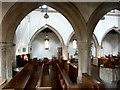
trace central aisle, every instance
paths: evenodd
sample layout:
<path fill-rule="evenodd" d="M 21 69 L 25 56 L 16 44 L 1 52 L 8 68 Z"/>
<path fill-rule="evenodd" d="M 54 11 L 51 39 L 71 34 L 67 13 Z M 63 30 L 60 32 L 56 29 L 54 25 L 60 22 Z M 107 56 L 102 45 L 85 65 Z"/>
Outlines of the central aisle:
<path fill-rule="evenodd" d="M 35 89 L 33 88 L 35 88 L 39 78 L 39 76 L 41 72 L 41 65 L 39 65 L 35 71 L 34 70 L 25 88 L 25 90 Z"/>
<path fill-rule="evenodd" d="M 40 85 L 44 87 L 51 86 L 53 87 L 51 88 L 54 90 L 54 89 L 57 90 L 55 89 L 60 90 L 60 85 L 59 87 L 60 84 L 57 78 L 57 76 L 56 78 L 53 70 L 53 67 L 50 65 L 51 66 L 47 65 L 46 65 L 44 69 L 43 75 L 44 75 L 42 79 L 44 79 L 42 81 L 42 85 Z"/>
<path fill-rule="evenodd" d="M 50 65 L 46 64 L 44 69 L 43 72 L 42 80 L 41 87 L 47 87 L 52 86 L 52 90 L 57 90 L 55 89 L 60 90 L 60 85 L 59 87 L 60 84 L 56 77 L 55 77 L 52 65 Z M 41 73 L 41 69 L 42 69 L 41 65 L 38 65 L 37 69 L 33 72 L 25 88 L 25 90 L 35 89 L 36 86 L 39 79 L 39 77 Z"/>

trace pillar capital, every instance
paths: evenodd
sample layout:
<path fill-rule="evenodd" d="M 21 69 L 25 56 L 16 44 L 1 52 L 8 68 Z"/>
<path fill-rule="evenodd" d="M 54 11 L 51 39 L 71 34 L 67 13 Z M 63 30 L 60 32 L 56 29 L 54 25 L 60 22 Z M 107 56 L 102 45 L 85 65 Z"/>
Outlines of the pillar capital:
<path fill-rule="evenodd" d="M 79 42 L 77 42 L 78 48 L 79 49 L 84 50 L 88 50 L 90 48 L 88 42 L 77 41 Z"/>
<path fill-rule="evenodd" d="M 0 42 L 0 50 L 3 52 L 5 52 L 10 50 L 16 45 L 11 42 Z"/>
<path fill-rule="evenodd" d="M 11 42 L 0 42 L 0 47 L 11 47 L 16 45 Z"/>

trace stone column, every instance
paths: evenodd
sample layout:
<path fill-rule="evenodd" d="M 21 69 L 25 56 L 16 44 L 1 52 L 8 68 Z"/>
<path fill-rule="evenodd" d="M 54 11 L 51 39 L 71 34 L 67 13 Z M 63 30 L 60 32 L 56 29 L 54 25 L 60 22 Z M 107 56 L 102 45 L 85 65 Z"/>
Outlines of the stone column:
<path fill-rule="evenodd" d="M 12 68 L 15 68 L 16 67 L 15 63 L 16 65 L 15 57 L 15 53 L 14 46 L 10 46 L 12 45 L 6 47 L 6 75 L 8 76 L 6 76 L 9 81 L 12 77 Z"/>
<path fill-rule="evenodd" d="M 97 52 L 95 53 L 97 53 L 97 57 L 100 58 L 101 56 L 101 46 L 100 44 L 97 48 Z"/>
<path fill-rule="evenodd" d="M 64 60 L 68 60 L 68 46 L 63 46 L 62 49 L 62 55 Z"/>
<path fill-rule="evenodd" d="M 1 74 L 2 80 L 6 80 L 6 57 L 5 59 L 6 55 L 6 48 L 0 44 L 0 57 L 1 69 L 0 67 L 1 71 Z"/>
<path fill-rule="evenodd" d="M 86 42 L 80 42 L 82 41 L 78 42 L 80 41 L 77 42 L 78 48 L 78 83 L 81 82 L 82 78 L 82 73 L 88 73 L 89 75 L 89 70 L 91 69 L 89 64 L 89 60 L 90 56 L 89 58 L 88 47 L 88 43 Z"/>
<path fill-rule="evenodd" d="M 2 20 L 2 2 L 0 0 L 0 24 L 1 22 Z M 2 51 L 0 47 L 0 77 L 2 76 L 1 69 L 1 64 L 2 66 L 1 62 L 2 52 L 1 51 Z M 0 25 L 0 41 L 2 41 L 2 25 L 1 23 Z"/>
<path fill-rule="evenodd" d="M 78 72 L 77 83 L 82 83 L 82 62 L 81 55 L 80 48 L 78 48 Z M 79 47 L 79 46 L 78 45 L 78 47 Z"/>
<path fill-rule="evenodd" d="M 77 42 L 78 48 L 78 80 L 77 78 L 78 81 L 76 82 L 81 83 L 82 77 L 82 73 L 85 73 L 90 74 L 91 66 L 90 68 L 91 64 L 90 56 L 89 53 L 90 55 L 89 51 L 90 53 L 89 49 L 88 45 L 89 46 L 87 42 Z"/>
<path fill-rule="evenodd" d="M 12 77 L 12 65 L 14 61 L 15 63 L 15 53 L 13 48 L 14 48 L 13 44 L 5 42 L 1 42 L 0 45 L 1 43 L 0 48 L 1 51 L 0 52 L 1 58 L 0 56 L 1 64 L 1 70 L 2 78 L 6 80 L 10 80 Z"/>
<path fill-rule="evenodd" d="M 89 68 L 88 70 L 89 66 L 89 58 L 90 58 L 88 54 L 89 54 L 88 49 L 89 51 L 88 43 L 86 42 L 80 42 L 80 50 L 81 54 L 82 66 L 82 73 L 88 73 Z"/>
<path fill-rule="evenodd" d="M 120 35 L 118 35 L 118 55 L 120 55 Z"/>
<path fill-rule="evenodd" d="M 64 46 L 63 45 L 62 50 L 63 62 L 64 63 L 62 63 L 64 68 L 67 73 L 69 72 L 68 57 L 68 46 Z"/>

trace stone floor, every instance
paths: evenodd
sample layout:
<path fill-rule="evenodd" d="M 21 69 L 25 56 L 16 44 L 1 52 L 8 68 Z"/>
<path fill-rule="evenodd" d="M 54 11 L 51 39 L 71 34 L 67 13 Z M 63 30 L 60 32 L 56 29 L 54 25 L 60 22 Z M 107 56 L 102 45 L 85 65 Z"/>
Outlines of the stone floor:
<path fill-rule="evenodd" d="M 6 81 L 1 78 L 3 77 L 0 77 L 0 90 L 1 90 L 3 86 L 4 86 Z"/>
<path fill-rule="evenodd" d="M 96 65 L 91 65 L 91 77 L 97 80 L 102 82 L 102 81 L 99 76 L 99 67 L 95 66 Z"/>

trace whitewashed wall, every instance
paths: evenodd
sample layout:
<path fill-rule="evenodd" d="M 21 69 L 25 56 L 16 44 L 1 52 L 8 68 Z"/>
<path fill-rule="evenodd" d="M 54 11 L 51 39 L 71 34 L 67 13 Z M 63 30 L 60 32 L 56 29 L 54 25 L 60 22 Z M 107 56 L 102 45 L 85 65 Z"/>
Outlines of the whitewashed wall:
<path fill-rule="evenodd" d="M 120 35 L 116 34 L 110 34 L 106 35 L 106 36 L 102 43 L 103 43 L 102 47 L 103 45 L 103 55 L 114 54 L 112 55 L 117 55 L 118 53 L 118 44 L 119 46 L 118 42 L 119 44 L 118 40 L 118 36 Z"/>
<path fill-rule="evenodd" d="M 74 42 L 70 41 L 68 47 L 69 58 L 72 58 L 69 56 L 74 56 L 75 50 L 74 48 L 73 50 L 73 43 Z"/>
<path fill-rule="evenodd" d="M 96 36 L 98 40 L 99 44 L 100 46 L 101 44 L 101 42 L 104 35 L 108 30 L 115 26 L 115 27 L 119 27 L 119 23 L 118 18 L 117 16 L 107 16 L 109 15 L 103 17 L 105 17 L 105 20 L 100 20 L 95 28 L 94 33 Z"/>
<path fill-rule="evenodd" d="M 46 33 L 39 33 L 34 39 L 32 43 L 32 58 L 38 57 L 36 58 L 40 59 L 44 59 L 42 58 L 47 57 L 51 59 L 53 55 L 54 56 L 57 56 L 57 48 L 59 47 L 63 47 L 61 46 L 62 44 L 61 45 L 60 41 L 57 36 L 53 33 L 48 33 L 49 43 L 49 50 L 45 50 L 44 40 L 46 35 Z"/>
<path fill-rule="evenodd" d="M 43 17 L 45 14 L 45 13 L 38 11 L 33 11 L 23 19 L 18 27 L 16 32 L 16 36 L 17 36 L 14 41 L 16 44 L 16 54 L 19 54 L 17 55 L 21 54 L 28 53 L 28 44 L 30 40 L 30 39 L 34 34 L 34 33 L 46 24 L 50 25 L 52 27 L 57 30 L 60 35 L 61 35 L 63 39 L 65 44 L 67 43 L 67 40 L 69 36 L 73 31 L 73 29 L 71 25 L 65 17 L 61 14 L 56 12 L 57 13 L 50 13 L 48 12 L 49 17 L 50 18 L 46 19 Z M 26 48 L 26 52 L 21 51 L 23 50 L 21 49 Z M 19 48 L 19 53 L 18 51 Z"/>
<path fill-rule="evenodd" d="M 95 28 L 94 33 L 97 38 L 99 45 L 101 46 L 102 43 L 102 47 L 103 47 L 100 52 L 101 56 L 107 55 L 110 54 L 117 55 L 119 50 L 120 44 L 117 42 L 119 41 L 118 36 L 113 35 L 106 37 L 106 38 L 103 42 L 103 38 L 105 37 L 109 30 L 110 30 L 115 27 L 117 27 L 116 31 L 117 30 L 119 30 L 120 28 L 120 24 L 119 19 L 120 21 L 120 16 L 116 15 L 114 14 L 116 13 L 108 12 L 107 15 L 104 15 L 105 19 L 104 20 L 100 20 L 97 24 Z M 120 11 L 116 10 L 114 11 L 118 14 L 120 14 Z"/>
<path fill-rule="evenodd" d="M 65 45 L 67 45 L 67 41 L 72 32 L 74 31 L 70 23 L 69 22 L 62 14 L 58 13 L 50 13 L 48 12 L 49 17 L 48 19 L 44 19 L 44 17 L 42 17 L 46 14 L 45 13 L 38 11 L 33 11 L 23 19 L 17 29 L 14 41 L 16 44 L 16 54 L 24 54 L 29 53 L 28 50 L 28 46 L 31 38 L 37 30 L 38 30 L 46 24 L 50 25 L 52 27 L 56 30 L 58 31 L 58 32 L 62 37 L 64 41 Z M 94 31 L 94 33 L 96 36 L 98 40 L 99 44 L 100 46 L 101 44 L 101 40 L 102 42 L 103 37 L 107 31 L 111 28 L 115 26 L 119 28 L 120 28 L 119 23 L 120 25 L 119 21 L 120 17 L 115 16 L 111 16 L 105 15 L 105 20 L 100 20 L 97 25 Z M 101 51 L 102 55 L 107 54 L 113 52 L 109 49 L 109 50 L 106 49 L 110 48 L 111 48 L 111 43 L 107 43 L 105 47 L 103 48 L 107 48 L 102 50 Z M 72 47 L 72 42 L 70 42 L 68 48 L 69 56 L 74 54 L 73 45 Z M 95 48 L 93 45 L 92 50 L 92 55 L 95 56 Z M 115 48 L 115 52 L 114 53 L 115 55 L 118 51 L 116 50 L 118 48 L 118 47 L 116 48 Z M 24 52 L 23 53 L 23 48 L 26 48 L 26 51 Z M 34 52 L 31 53 L 35 56 Z M 116 45 L 118 45 L 117 43 Z M 119 45 L 119 47 L 119 49 L 120 47 Z M 19 53 L 18 51 L 19 49 Z"/>
<path fill-rule="evenodd" d="M 77 39 L 76 40 L 78 39 L 74 36 L 76 35 L 74 33 L 72 37 L 71 37 L 69 42 L 68 43 L 68 49 L 69 57 L 70 59 L 72 55 L 74 58 L 75 50 L 73 47 L 73 39 Z"/>

